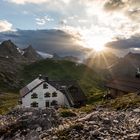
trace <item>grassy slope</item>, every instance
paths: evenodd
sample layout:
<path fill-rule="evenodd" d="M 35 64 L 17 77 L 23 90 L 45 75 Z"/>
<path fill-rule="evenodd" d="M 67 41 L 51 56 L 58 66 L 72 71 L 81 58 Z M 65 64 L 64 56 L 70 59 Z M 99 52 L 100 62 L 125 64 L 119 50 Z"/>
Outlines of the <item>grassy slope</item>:
<path fill-rule="evenodd" d="M 21 74 L 21 76 L 24 81 L 23 80 L 24 85 L 28 83 L 35 78 L 40 74 L 44 75 L 48 75 L 50 79 L 55 80 L 77 80 L 82 88 L 86 93 L 86 94 L 90 95 L 93 93 L 97 93 L 95 92 L 99 90 L 97 89 L 101 89 L 101 85 L 103 84 L 101 81 L 101 77 L 96 73 L 92 70 L 86 66 L 82 64 L 77 65 L 73 62 L 68 61 L 64 60 L 56 60 L 46 59 L 48 60 L 43 60 L 32 64 L 25 67 Z"/>
<path fill-rule="evenodd" d="M 19 95 L 14 93 L 3 93 L 1 94 L 0 95 L 0 114 L 3 114 L 10 110 L 11 108 L 18 104 Z"/>
<path fill-rule="evenodd" d="M 116 99 L 108 100 L 103 103 L 104 106 L 115 109 L 124 109 L 130 107 L 139 107 L 140 105 L 140 95 L 138 95 L 135 93 L 131 93 L 121 96 L 117 97 Z"/>

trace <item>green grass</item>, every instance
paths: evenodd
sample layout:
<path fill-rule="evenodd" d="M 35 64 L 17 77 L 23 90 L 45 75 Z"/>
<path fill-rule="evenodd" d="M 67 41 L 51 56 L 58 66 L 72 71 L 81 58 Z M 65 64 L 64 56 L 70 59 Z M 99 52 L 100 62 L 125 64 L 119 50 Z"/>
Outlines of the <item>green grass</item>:
<path fill-rule="evenodd" d="M 75 112 L 69 109 L 60 109 L 59 112 L 60 116 L 65 118 L 66 117 L 76 117 L 77 116 Z"/>
<path fill-rule="evenodd" d="M 119 110 L 117 109 L 126 109 L 130 107 L 139 107 L 140 105 L 140 95 L 138 95 L 135 93 L 129 93 L 131 94 L 122 95 L 124 96 L 119 96 L 118 98 L 110 100 L 108 100 L 103 103 L 104 106 L 110 108 L 115 109 Z"/>
<path fill-rule="evenodd" d="M 12 93 L 3 93 L 1 94 L 0 95 L 0 114 L 4 114 L 8 112 L 11 108 L 16 107 L 14 106 L 18 104 L 19 96 L 18 94 Z"/>

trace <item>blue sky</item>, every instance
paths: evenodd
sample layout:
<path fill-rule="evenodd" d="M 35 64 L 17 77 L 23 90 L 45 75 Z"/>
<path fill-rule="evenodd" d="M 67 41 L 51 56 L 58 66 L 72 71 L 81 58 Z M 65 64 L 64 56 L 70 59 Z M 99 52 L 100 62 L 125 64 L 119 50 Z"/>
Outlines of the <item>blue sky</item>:
<path fill-rule="evenodd" d="M 5 20 L 12 24 L 13 25 L 13 29 L 21 29 L 25 30 L 32 29 L 44 29 L 53 28 L 58 25 L 59 16 L 56 12 L 44 10 L 41 7 L 41 5 L 31 4 L 19 4 L 11 3 L 4 1 L 2 1 L 0 5 L 0 18 L 1 20 Z M 46 19 L 52 19 L 49 21 L 46 20 L 44 24 L 37 24 L 37 19 L 42 19 L 46 17 L 49 17 Z"/>
<path fill-rule="evenodd" d="M 139 50 L 140 46 L 139 47 L 140 27 L 139 23 L 140 21 L 140 0 L 1 0 L 0 7 L 0 32 L 22 30 L 58 29 L 63 30 L 68 33 L 72 34 L 73 36 L 77 37 L 77 43 L 83 46 L 96 49 L 98 48 L 99 50 L 105 46 L 117 49 L 122 49 Z M 122 43 L 125 47 L 123 49 Z M 128 45 L 130 41 L 130 46 Z M 128 47 L 125 46 L 126 43 Z"/>

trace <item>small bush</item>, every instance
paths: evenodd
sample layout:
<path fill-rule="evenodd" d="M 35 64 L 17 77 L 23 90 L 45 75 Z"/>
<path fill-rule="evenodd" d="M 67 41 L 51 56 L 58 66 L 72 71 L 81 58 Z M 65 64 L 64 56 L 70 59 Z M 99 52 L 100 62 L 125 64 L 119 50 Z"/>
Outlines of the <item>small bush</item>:
<path fill-rule="evenodd" d="M 92 105 L 87 105 L 82 107 L 78 110 L 81 112 L 87 113 L 91 113 L 94 109 L 95 107 Z"/>
<path fill-rule="evenodd" d="M 65 117 L 73 117 L 77 116 L 75 113 L 69 110 L 64 110 L 60 111 L 60 116 Z"/>

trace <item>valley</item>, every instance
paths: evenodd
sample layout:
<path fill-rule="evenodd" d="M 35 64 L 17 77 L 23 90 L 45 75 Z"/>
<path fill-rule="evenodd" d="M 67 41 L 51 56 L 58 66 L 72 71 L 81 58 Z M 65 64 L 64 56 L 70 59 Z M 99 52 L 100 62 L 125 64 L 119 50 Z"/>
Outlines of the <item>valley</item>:
<path fill-rule="evenodd" d="M 106 62 L 108 59 L 108 65 L 105 64 L 104 57 L 99 56 L 85 60 L 83 63 L 79 63 L 77 58 L 71 56 L 61 57 L 48 58 L 44 58 L 40 55 L 30 46 L 26 49 L 23 49 L 24 53 L 15 46 L 10 40 L 6 42 L 2 43 L 0 58 L 0 121 L 1 126 L 0 129 L 1 139 L 18 138 L 25 138 L 28 140 L 37 138 L 38 139 L 54 139 L 58 140 L 73 139 L 92 139 L 97 138 L 101 139 L 108 138 L 106 139 L 115 138 L 120 139 L 122 138 L 138 140 L 140 136 L 138 131 L 139 123 L 139 115 L 140 97 L 138 93 L 132 93 L 117 97 L 117 98 L 108 100 L 103 97 L 106 92 L 105 83 L 117 76 L 126 78 L 135 76 L 136 69 L 140 66 L 139 54 L 130 53 L 122 58 L 118 58 L 114 55 L 108 56 L 110 54 L 104 54 L 106 57 Z M 49 80 L 76 80 L 87 97 L 87 104 L 80 108 L 73 108 L 69 109 L 65 108 L 61 108 L 57 110 L 50 109 L 40 110 L 32 108 L 24 109 L 19 106 L 19 90 L 26 85 L 39 76 L 39 74 L 46 76 L 48 76 Z M 119 125 L 122 129 L 118 129 L 117 123 L 123 114 L 123 120 L 134 124 L 133 127 L 125 122 L 119 122 Z M 138 123 L 136 124 L 130 120 L 132 117 Z M 98 63 L 99 58 L 102 63 Z M 123 130 L 124 128 L 127 132 L 127 134 Z M 29 123 L 26 127 L 25 123 Z"/>

